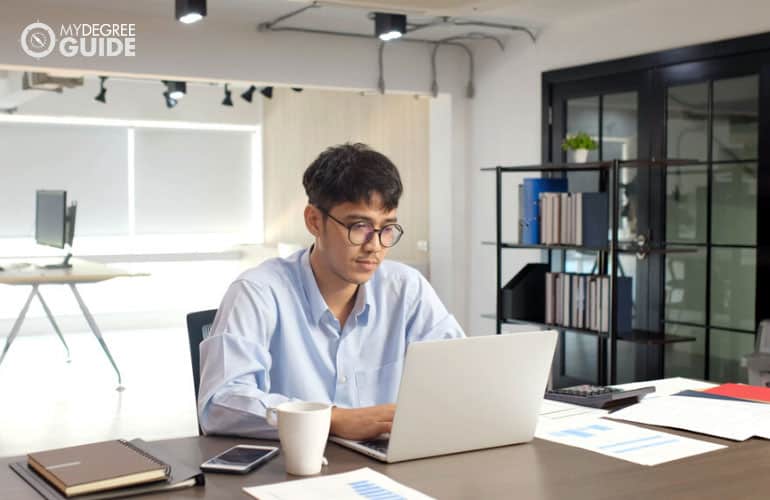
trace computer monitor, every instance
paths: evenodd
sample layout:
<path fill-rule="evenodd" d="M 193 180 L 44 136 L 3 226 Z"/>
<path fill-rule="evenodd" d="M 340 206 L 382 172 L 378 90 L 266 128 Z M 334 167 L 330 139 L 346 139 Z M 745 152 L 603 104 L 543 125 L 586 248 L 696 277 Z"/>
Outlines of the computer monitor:
<path fill-rule="evenodd" d="M 67 193 L 63 190 L 37 190 L 36 195 L 36 213 L 35 236 L 38 244 L 59 248 L 72 247 L 77 207 L 76 202 L 67 207 Z M 50 267 L 70 267 L 69 262 L 71 256 L 69 252 L 64 261 L 61 265 L 55 265 Z"/>

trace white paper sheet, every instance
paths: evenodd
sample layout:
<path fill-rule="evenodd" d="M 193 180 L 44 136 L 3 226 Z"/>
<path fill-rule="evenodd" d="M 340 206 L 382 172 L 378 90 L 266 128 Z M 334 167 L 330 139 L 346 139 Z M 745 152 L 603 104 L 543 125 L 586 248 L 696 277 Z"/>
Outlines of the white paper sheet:
<path fill-rule="evenodd" d="M 736 401 L 684 396 L 669 396 L 644 401 L 610 414 L 610 418 L 681 429 L 738 441 L 743 441 L 754 436 L 770 439 L 770 405 Z"/>
<path fill-rule="evenodd" d="M 598 409 L 590 407 L 581 406 L 564 402 L 545 399 L 543 399 L 539 414 L 539 419 L 554 420 L 559 420 L 581 416 L 586 416 L 590 415 L 601 416 L 607 414 L 607 410 Z"/>
<path fill-rule="evenodd" d="M 654 399 L 659 397 L 672 395 L 685 390 L 702 390 L 718 386 L 718 384 L 680 377 L 671 378 L 648 381 L 628 383 L 614 386 L 622 389 L 629 390 L 654 385 L 657 391 L 647 394 L 642 398 L 645 400 Z"/>
<path fill-rule="evenodd" d="M 369 468 L 362 468 L 350 472 L 316 477 L 309 479 L 290 481 L 261 486 L 243 488 L 246 493 L 260 500 L 325 500 L 329 499 L 342 500 L 360 500 L 364 499 L 375 500 L 430 500 L 431 498 L 411 488 L 405 486 Z"/>
<path fill-rule="evenodd" d="M 536 430 L 536 437 L 566 445 L 573 446 L 616 458 L 648 466 L 655 465 L 724 448 L 725 446 L 625 424 L 590 415 L 570 419 L 552 420 L 541 419 Z"/>

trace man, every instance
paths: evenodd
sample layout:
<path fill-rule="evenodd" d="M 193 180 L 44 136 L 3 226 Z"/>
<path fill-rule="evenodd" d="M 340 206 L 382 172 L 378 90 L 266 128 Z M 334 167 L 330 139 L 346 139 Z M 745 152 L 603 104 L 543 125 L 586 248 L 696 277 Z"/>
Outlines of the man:
<path fill-rule="evenodd" d="M 255 437 L 274 437 L 277 433 L 264 421 L 265 409 L 292 399 L 332 403 L 331 433 L 349 439 L 368 439 L 391 430 L 397 393 L 407 345 L 412 342 L 465 336 L 460 326 L 441 303 L 432 287 L 416 270 L 399 263 L 384 260 L 390 248 L 397 244 L 404 231 L 397 222 L 397 205 L 403 190 L 399 174 L 391 160 L 362 144 L 347 144 L 326 149 L 306 170 L 302 180 L 309 200 L 304 212 L 305 225 L 315 240 L 311 248 L 302 250 L 285 259 L 272 259 L 242 274 L 229 288 L 219 309 L 209 337 L 201 343 L 200 424 L 205 433 L 228 434 Z"/>

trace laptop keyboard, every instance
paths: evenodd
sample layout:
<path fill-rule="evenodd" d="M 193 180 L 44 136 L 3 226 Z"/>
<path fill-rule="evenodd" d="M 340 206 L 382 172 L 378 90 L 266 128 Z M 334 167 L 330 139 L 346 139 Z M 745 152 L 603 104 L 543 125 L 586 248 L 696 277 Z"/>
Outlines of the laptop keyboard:
<path fill-rule="evenodd" d="M 387 452 L 389 441 L 388 439 L 374 439 L 376 440 L 362 441 L 358 443 L 362 445 L 379 452 L 383 454 L 387 454 Z"/>

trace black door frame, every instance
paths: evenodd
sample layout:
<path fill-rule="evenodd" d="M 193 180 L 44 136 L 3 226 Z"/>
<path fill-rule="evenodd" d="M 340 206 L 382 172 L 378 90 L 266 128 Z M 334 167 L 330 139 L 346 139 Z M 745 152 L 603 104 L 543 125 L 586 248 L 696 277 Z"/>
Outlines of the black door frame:
<path fill-rule="evenodd" d="M 558 110 L 562 96 L 570 93 L 592 95 L 609 93 L 627 78 L 637 78 L 639 83 L 639 157 L 660 158 L 665 156 L 665 100 L 666 86 L 677 73 L 693 75 L 708 74 L 711 80 L 749 73 L 744 69 L 753 66 L 760 76 L 760 98 L 759 147 L 758 156 L 756 300 L 755 317 L 757 322 L 770 316 L 770 290 L 765 290 L 760 284 L 770 282 L 770 218 L 761 216 L 770 212 L 770 138 L 770 118 L 770 32 L 738 38 L 667 50 L 643 55 L 544 72 L 542 76 L 542 136 L 541 153 L 543 162 L 552 162 L 561 160 L 558 141 L 563 129 L 563 110 Z M 663 319 L 664 289 L 664 256 L 653 255 L 647 258 L 648 275 L 651 279 L 647 280 L 648 317 L 646 321 L 654 332 L 651 322 Z M 649 186 L 648 211 L 640 210 L 641 214 L 649 215 L 649 229 L 658 235 L 663 236 L 665 220 L 665 175 L 661 171 L 650 173 L 647 179 Z M 647 359 L 648 372 L 663 363 L 661 347 L 659 355 Z"/>

